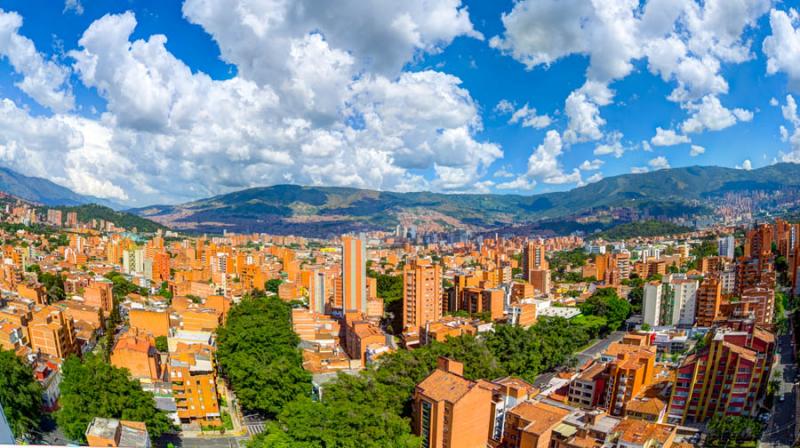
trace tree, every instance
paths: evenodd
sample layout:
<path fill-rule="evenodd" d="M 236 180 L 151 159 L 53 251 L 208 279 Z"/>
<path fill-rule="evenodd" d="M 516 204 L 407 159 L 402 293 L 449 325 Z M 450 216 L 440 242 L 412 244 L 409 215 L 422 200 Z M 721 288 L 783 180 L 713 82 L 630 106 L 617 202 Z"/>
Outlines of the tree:
<path fill-rule="evenodd" d="M 277 298 L 256 297 L 244 299 L 230 310 L 226 324 L 218 329 L 218 346 L 217 357 L 222 370 L 231 384 L 245 410 L 259 412 L 269 416 L 276 416 L 286 404 L 298 397 L 311 395 L 311 377 L 302 367 L 302 357 L 297 347 L 299 339 L 291 328 L 291 307 Z"/>
<path fill-rule="evenodd" d="M 614 331 L 618 330 L 624 321 L 630 316 L 632 309 L 631 304 L 624 300 L 619 298 L 614 288 L 601 288 L 596 290 L 593 295 L 579 306 L 583 314 L 605 317 L 608 322 L 608 331 Z"/>
<path fill-rule="evenodd" d="M 731 442 L 737 444 L 758 439 L 763 431 L 763 425 L 755 419 L 741 416 L 716 416 L 708 423 L 708 438 L 707 443 L 712 446 L 726 446 Z"/>
<path fill-rule="evenodd" d="M 19 438 L 24 436 L 38 428 L 41 418 L 42 388 L 34 379 L 32 369 L 21 361 L 14 352 L 0 349 L 0 401 L 14 435 Z"/>
<path fill-rule="evenodd" d="M 271 292 L 277 295 L 278 293 L 279 287 L 283 282 L 283 280 L 279 279 L 270 279 L 265 282 L 265 290 L 269 292 Z"/>
<path fill-rule="evenodd" d="M 84 432 L 94 417 L 113 418 L 144 422 L 152 439 L 174 429 L 167 415 L 155 408 L 155 402 L 152 395 L 142 390 L 138 381 L 129 379 L 129 371 L 111 366 L 95 355 L 87 354 L 83 362 L 74 355 L 67 359 L 62 365 L 63 377 L 61 384 L 60 408 L 56 414 L 56 421 L 67 437 L 75 442 L 85 442 Z"/>
<path fill-rule="evenodd" d="M 156 349 L 160 352 L 165 353 L 169 351 L 168 346 L 168 340 L 166 336 L 159 336 L 155 339 L 155 343 Z"/>

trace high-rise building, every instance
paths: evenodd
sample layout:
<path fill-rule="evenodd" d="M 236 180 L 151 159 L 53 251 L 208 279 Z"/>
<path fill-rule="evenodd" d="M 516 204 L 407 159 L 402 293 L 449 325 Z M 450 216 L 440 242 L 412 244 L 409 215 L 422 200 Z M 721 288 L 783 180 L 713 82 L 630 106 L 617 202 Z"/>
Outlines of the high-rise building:
<path fill-rule="evenodd" d="M 761 257 L 768 256 L 771 252 L 773 240 L 773 229 L 771 225 L 767 224 L 763 224 L 747 232 L 744 247 L 744 257 Z"/>
<path fill-rule="evenodd" d="M 644 284 L 642 311 L 644 323 L 653 327 L 657 327 L 662 325 L 661 318 L 661 306 L 663 291 L 663 284 L 659 281 L 652 281 Z"/>
<path fill-rule="evenodd" d="M 769 380 L 775 342 L 774 334 L 757 327 L 751 327 L 745 331 L 734 331 L 727 329 L 718 329 L 706 336 L 708 344 L 695 354 L 686 358 L 678 369 L 677 381 L 673 390 L 668 413 L 669 423 L 704 422 L 716 415 L 753 416 L 757 413 L 758 405 L 766 390 L 766 386 Z"/>
<path fill-rule="evenodd" d="M 69 355 L 77 353 L 78 348 L 75 336 L 74 321 L 61 310 L 53 305 L 45 307 L 34 313 L 29 328 L 31 348 L 35 352 L 47 354 L 59 359 L 66 359 Z"/>
<path fill-rule="evenodd" d="M 695 279 L 689 279 L 685 278 L 671 278 L 669 284 L 671 289 L 672 299 L 670 306 L 671 308 L 671 318 L 670 325 L 693 326 L 695 319 L 696 311 L 697 291 L 699 287 L 699 282 Z"/>
<path fill-rule="evenodd" d="M 602 360 L 609 360 L 607 370 L 607 380 L 605 388 L 605 397 L 604 401 L 607 408 L 612 415 L 623 415 L 625 404 L 630 400 L 638 395 L 649 385 L 653 383 L 655 369 L 656 347 L 648 345 L 640 345 L 628 344 L 623 341 L 610 345 L 602 355 Z"/>
<path fill-rule="evenodd" d="M 698 289 L 696 295 L 696 315 L 695 317 L 696 325 L 702 327 L 709 327 L 713 325 L 714 320 L 718 317 L 721 303 L 722 283 L 717 279 L 712 277 L 708 277 L 703 280 Z"/>
<path fill-rule="evenodd" d="M 367 307 L 366 264 L 366 243 L 362 237 L 342 236 L 342 277 L 343 307 L 345 312 L 357 312 L 366 313 Z"/>
<path fill-rule="evenodd" d="M 325 272 L 320 270 L 311 271 L 310 286 L 308 290 L 309 296 L 309 305 L 311 310 L 316 313 L 321 314 L 325 314 L 325 309 L 327 297 L 326 282 Z"/>
<path fill-rule="evenodd" d="M 441 266 L 432 264 L 428 259 L 415 259 L 406 264 L 403 271 L 403 328 L 411 330 L 417 330 L 422 327 L 428 322 L 441 318 L 443 314 L 442 305 L 443 299 L 441 273 Z"/>
<path fill-rule="evenodd" d="M 427 448 L 485 448 L 490 435 L 490 424 L 492 420 L 492 411 L 493 385 L 482 380 L 477 382 L 463 378 L 463 364 L 449 359 L 439 357 L 437 369 L 415 387 L 412 406 L 413 432 L 421 438 L 421 446 Z"/>
<path fill-rule="evenodd" d="M 528 241 L 523 249 L 522 260 L 522 269 L 524 278 L 530 282 L 531 280 L 531 271 L 538 270 L 549 270 L 549 265 L 546 256 L 546 249 L 544 245 L 533 241 Z"/>
<path fill-rule="evenodd" d="M 733 235 L 728 235 L 718 239 L 718 256 L 733 259 L 735 254 L 735 239 Z"/>
<path fill-rule="evenodd" d="M 77 212 L 68 212 L 66 216 L 66 226 L 69 227 L 73 227 L 77 226 L 78 223 Z"/>
<path fill-rule="evenodd" d="M 47 214 L 47 222 L 52 225 L 57 226 L 61 226 L 63 221 L 62 214 L 62 210 L 52 209 L 48 209 Z"/>

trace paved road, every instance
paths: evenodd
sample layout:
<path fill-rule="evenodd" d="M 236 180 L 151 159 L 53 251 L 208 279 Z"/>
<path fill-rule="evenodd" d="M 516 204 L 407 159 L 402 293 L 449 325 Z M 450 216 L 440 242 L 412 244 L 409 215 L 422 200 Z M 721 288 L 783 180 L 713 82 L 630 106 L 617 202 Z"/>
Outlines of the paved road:
<path fill-rule="evenodd" d="M 798 371 L 794 356 L 792 344 L 792 324 L 790 320 L 788 334 L 780 336 L 777 341 L 777 353 L 780 357 L 778 365 L 773 367 L 773 371 L 777 369 L 782 371 L 781 383 L 767 427 L 759 444 L 760 447 L 789 447 L 793 445 L 797 412 L 797 388 L 793 385 Z M 783 396 L 783 402 L 778 398 Z"/>
<path fill-rule="evenodd" d="M 579 366 L 597 357 L 609 347 L 613 343 L 621 340 L 625 333 L 624 331 L 617 331 L 612 333 L 604 339 L 599 340 L 589 347 L 576 354 Z M 554 372 L 547 372 L 536 377 L 533 384 L 537 387 L 540 387 L 547 384 L 557 374 Z"/>

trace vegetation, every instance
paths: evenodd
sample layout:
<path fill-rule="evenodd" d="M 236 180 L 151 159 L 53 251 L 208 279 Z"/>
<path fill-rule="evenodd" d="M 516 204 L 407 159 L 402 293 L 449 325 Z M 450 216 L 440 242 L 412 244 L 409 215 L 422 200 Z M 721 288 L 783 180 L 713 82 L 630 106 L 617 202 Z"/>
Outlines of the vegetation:
<path fill-rule="evenodd" d="M 38 429 L 41 417 L 42 388 L 34 379 L 32 370 L 19 359 L 14 352 L 0 349 L 0 401 L 12 431 L 18 439 Z"/>
<path fill-rule="evenodd" d="M 716 416 L 708 423 L 708 438 L 706 443 L 710 446 L 730 447 L 741 446 L 745 443 L 755 441 L 759 439 L 764 428 L 763 424 L 756 420 L 751 418 L 739 416 Z"/>
<path fill-rule="evenodd" d="M 160 352 L 165 353 L 169 351 L 168 346 L 168 339 L 167 337 L 162 335 L 155 338 L 155 345 L 156 349 Z"/>
<path fill-rule="evenodd" d="M 687 227 L 671 223 L 672 222 L 652 221 L 646 221 L 626 223 L 617 225 L 596 235 L 596 236 L 609 241 L 615 241 L 624 240 L 632 238 L 663 236 L 685 233 L 693 230 Z"/>
<path fill-rule="evenodd" d="M 260 297 L 244 299 L 230 310 L 226 324 L 218 329 L 218 345 L 217 358 L 221 368 L 237 395 L 243 408 L 249 412 L 257 412 L 269 416 L 277 416 L 287 403 L 299 397 L 308 397 L 311 393 L 310 375 L 302 368 L 302 358 L 297 346 L 300 340 L 291 328 L 291 307 L 276 297 L 267 298 Z"/>
<path fill-rule="evenodd" d="M 434 370 L 438 356 L 446 356 L 464 363 L 464 376 L 470 379 L 494 378 L 506 375 L 516 375 L 531 381 L 539 374 L 570 362 L 572 353 L 590 340 L 591 336 L 584 324 L 574 324 L 562 318 L 545 318 L 527 330 L 516 326 L 498 325 L 495 332 L 480 339 L 469 335 L 448 339 L 446 343 L 435 342 L 412 351 L 403 350 L 383 356 L 377 368 L 366 370 L 359 376 L 341 375 L 325 387 L 321 401 L 313 401 L 302 395 L 285 405 L 264 432 L 250 443 L 253 448 L 270 448 L 300 446 L 309 448 L 338 447 L 418 447 L 420 441 L 410 433 L 410 404 L 414 387 Z"/>
<path fill-rule="evenodd" d="M 584 315 L 601 317 L 606 319 L 607 325 L 603 332 L 607 332 L 617 331 L 631 314 L 632 310 L 632 306 L 626 300 L 619 298 L 614 288 L 600 288 L 588 299 L 578 306 Z"/>
<path fill-rule="evenodd" d="M 577 268 L 584 266 L 590 257 L 582 248 L 577 248 L 572 250 L 553 252 L 549 255 L 549 262 L 552 276 L 554 281 L 570 282 L 575 283 L 585 281 L 590 281 L 593 279 L 584 279 L 579 272 L 571 271 Z"/>
<path fill-rule="evenodd" d="M 155 403 L 152 395 L 142 390 L 138 381 L 130 379 L 128 371 L 111 366 L 95 355 L 88 354 L 83 361 L 72 355 L 63 364 L 63 377 L 60 387 L 61 393 L 59 401 L 61 407 L 56 414 L 56 421 L 68 439 L 78 442 L 85 442 L 84 432 L 94 417 L 114 418 L 145 422 L 152 440 L 174 429 L 167 415 L 155 408 Z"/>
<path fill-rule="evenodd" d="M 265 282 L 265 290 L 269 292 L 271 292 L 277 295 L 279 290 L 279 286 L 283 283 L 283 280 L 279 279 L 270 279 Z"/>

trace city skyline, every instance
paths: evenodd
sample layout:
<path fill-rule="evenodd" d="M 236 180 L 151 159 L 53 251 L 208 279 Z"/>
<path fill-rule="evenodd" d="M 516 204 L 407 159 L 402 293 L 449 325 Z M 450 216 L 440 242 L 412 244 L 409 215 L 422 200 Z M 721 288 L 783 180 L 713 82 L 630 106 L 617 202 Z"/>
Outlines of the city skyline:
<path fill-rule="evenodd" d="M 461 1 L 345 3 L 335 9 L 301 2 L 237 2 L 233 6 L 209 0 L 174 2 L 95 2 L 67 0 L 65 4 L 9 0 L 0 11 L 0 130 L 0 163 L 27 175 L 44 177 L 79 192 L 131 205 L 181 202 L 250 187 L 285 183 L 366 188 L 397 191 L 480 192 L 531 194 L 569 189 L 613 175 L 689 165 L 715 165 L 751 169 L 782 161 L 799 161 L 796 101 L 800 41 L 796 5 L 762 0 L 617 2 L 605 9 L 603 3 L 546 1 L 490 2 Z"/>

